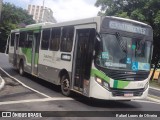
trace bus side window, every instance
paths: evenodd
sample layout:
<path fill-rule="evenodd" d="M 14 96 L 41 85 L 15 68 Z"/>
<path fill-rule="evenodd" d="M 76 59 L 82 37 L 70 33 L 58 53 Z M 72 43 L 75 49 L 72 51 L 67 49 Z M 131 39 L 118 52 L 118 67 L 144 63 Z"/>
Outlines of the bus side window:
<path fill-rule="evenodd" d="M 9 45 L 14 46 L 15 34 L 16 33 L 11 33 L 11 44 Z"/>
<path fill-rule="evenodd" d="M 26 36 L 26 32 L 21 32 L 20 35 L 19 43 L 19 47 L 24 47 L 25 46 Z"/>
<path fill-rule="evenodd" d="M 34 35 L 29 35 L 28 38 L 28 48 L 32 48 L 33 36 Z"/>
<path fill-rule="evenodd" d="M 48 50 L 49 46 L 50 32 L 52 30 L 48 29 L 44 29 L 42 33 L 41 49 L 44 50 Z"/>
<path fill-rule="evenodd" d="M 64 27 L 62 31 L 61 47 L 61 49 L 60 50 L 64 52 L 71 52 L 73 43 L 74 29 L 74 27 L 72 26 L 67 26 L 69 27 Z"/>
<path fill-rule="evenodd" d="M 50 42 L 50 50 L 57 51 L 59 50 L 60 37 L 61 33 L 60 35 L 61 31 L 61 28 L 53 28 L 52 30 Z"/>

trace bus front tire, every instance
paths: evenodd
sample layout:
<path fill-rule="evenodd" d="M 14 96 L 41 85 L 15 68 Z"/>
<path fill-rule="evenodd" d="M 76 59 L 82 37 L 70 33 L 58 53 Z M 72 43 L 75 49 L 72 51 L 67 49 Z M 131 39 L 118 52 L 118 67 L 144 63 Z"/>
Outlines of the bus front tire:
<path fill-rule="evenodd" d="M 70 88 L 70 82 L 69 77 L 66 76 L 68 75 L 63 75 L 61 79 L 61 88 L 62 94 L 66 96 L 70 96 L 71 93 Z"/>
<path fill-rule="evenodd" d="M 23 61 L 21 61 L 19 67 L 19 73 L 22 77 L 24 74 L 24 66 Z"/>

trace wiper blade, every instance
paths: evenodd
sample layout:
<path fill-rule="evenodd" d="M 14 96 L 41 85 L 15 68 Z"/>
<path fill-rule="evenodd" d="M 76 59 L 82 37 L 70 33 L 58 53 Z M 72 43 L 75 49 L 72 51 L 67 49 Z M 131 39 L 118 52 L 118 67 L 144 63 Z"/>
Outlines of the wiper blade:
<path fill-rule="evenodd" d="M 115 34 L 120 47 L 122 50 L 122 51 L 126 53 L 127 51 L 127 47 L 124 40 L 122 38 L 119 32 L 115 32 L 117 33 Z"/>

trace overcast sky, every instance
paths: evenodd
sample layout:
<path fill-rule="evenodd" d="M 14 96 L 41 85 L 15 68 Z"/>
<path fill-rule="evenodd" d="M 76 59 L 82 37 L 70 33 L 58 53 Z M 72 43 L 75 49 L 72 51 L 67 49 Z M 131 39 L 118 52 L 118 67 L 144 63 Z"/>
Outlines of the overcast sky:
<path fill-rule="evenodd" d="M 100 9 L 100 8 L 95 7 L 94 5 L 96 1 L 97 0 L 45 0 L 44 5 L 44 6 L 52 9 L 53 11 L 53 15 L 58 22 L 60 22 L 65 21 L 78 19 L 91 17 L 96 16 L 97 16 L 97 14 Z M 28 4 L 41 5 L 42 7 L 43 3 L 43 0 L 3 0 L 3 2 L 7 2 L 12 3 L 19 7 L 23 7 L 21 8 L 27 9 Z"/>

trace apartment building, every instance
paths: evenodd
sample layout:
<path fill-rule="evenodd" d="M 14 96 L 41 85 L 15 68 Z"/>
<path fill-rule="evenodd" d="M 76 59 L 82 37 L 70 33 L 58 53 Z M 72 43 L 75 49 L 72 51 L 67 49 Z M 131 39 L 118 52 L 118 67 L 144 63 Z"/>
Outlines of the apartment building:
<path fill-rule="evenodd" d="M 31 15 L 33 15 L 33 19 L 37 22 L 35 23 L 47 22 L 51 22 L 56 23 L 57 22 L 55 18 L 53 16 L 53 11 L 49 8 L 41 6 L 35 5 L 28 5 L 28 13 Z"/>

